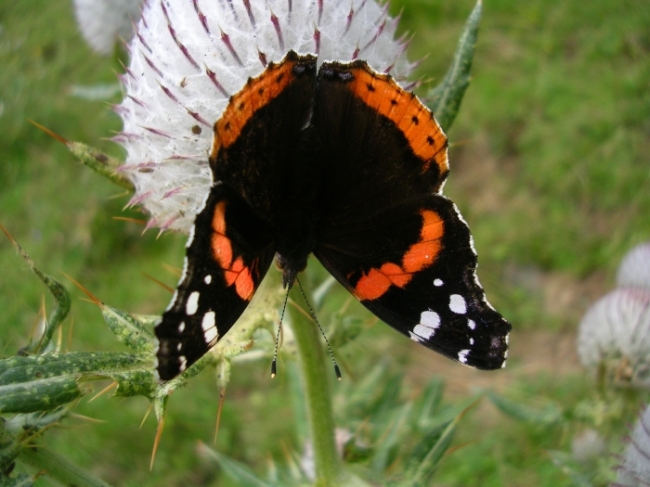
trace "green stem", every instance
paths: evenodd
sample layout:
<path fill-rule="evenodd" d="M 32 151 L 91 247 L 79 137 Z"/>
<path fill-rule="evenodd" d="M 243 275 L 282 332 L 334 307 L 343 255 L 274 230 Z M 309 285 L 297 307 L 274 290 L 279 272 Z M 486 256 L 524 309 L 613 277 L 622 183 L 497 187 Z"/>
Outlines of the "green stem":
<path fill-rule="evenodd" d="M 327 359 L 321 340 L 320 331 L 316 325 L 309 317 L 309 312 L 293 304 L 288 307 L 299 357 L 299 367 L 306 398 L 306 403 L 312 439 L 316 472 L 316 487 L 331 487 L 340 485 L 341 468 L 335 442 L 335 427 L 332 406 L 332 394 L 330 390 L 329 378 L 333 373 L 331 364 Z M 306 296 L 311 296 L 309 289 L 305 288 Z M 298 296 L 298 302 L 303 302 L 302 296 Z"/>
<path fill-rule="evenodd" d="M 88 472 L 66 458 L 51 450 L 46 448 L 26 447 L 21 450 L 18 458 L 20 461 L 46 473 L 47 476 L 56 480 L 63 485 L 79 487 L 111 487 L 111 485 L 95 477 Z"/>

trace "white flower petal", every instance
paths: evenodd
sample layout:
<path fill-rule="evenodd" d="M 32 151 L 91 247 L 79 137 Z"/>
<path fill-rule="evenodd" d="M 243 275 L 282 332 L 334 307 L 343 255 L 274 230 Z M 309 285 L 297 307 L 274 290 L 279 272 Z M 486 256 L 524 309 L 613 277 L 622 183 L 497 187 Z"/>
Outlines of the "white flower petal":
<path fill-rule="evenodd" d="M 621 263 L 618 269 L 617 276 L 617 284 L 621 287 L 625 286 L 640 287 L 650 289 L 650 242 L 646 242 L 635 247 L 626 254 Z"/>
<path fill-rule="evenodd" d="M 128 41 L 133 33 L 133 27 L 138 21 L 143 0 L 74 0 L 75 11 L 78 25 L 85 39 L 93 50 L 101 54 L 107 55 L 112 53 L 116 43 L 121 40 Z"/>
<path fill-rule="evenodd" d="M 631 375 L 626 378 L 632 383 L 646 387 L 650 387 L 650 290 L 635 288 L 622 288 L 613 291 L 599 300 L 587 311 L 580 324 L 578 334 L 578 351 L 582 364 L 589 368 L 595 368 L 602 363 L 612 360 L 624 363 Z"/>
<path fill-rule="evenodd" d="M 635 425 L 630 441 L 623 454 L 623 462 L 618 471 L 617 480 L 616 484 L 625 487 L 639 487 L 648 485 L 650 482 L 650 407 L 647 407 Z"/>

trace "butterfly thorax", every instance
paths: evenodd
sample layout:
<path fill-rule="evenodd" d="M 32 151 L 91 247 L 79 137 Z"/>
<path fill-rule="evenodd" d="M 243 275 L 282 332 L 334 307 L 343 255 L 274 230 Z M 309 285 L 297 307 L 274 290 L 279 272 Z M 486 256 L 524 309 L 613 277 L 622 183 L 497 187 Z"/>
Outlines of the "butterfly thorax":
<path fill-rule="evenodd" d="M 276 235 L 276 251 L 275 258 L 276 266 L 282 271 L 283 277 L 283 287 L 290 288 L 294 282 L 297 274 L 306 268 L 308 257 L 313 251 L 315 246 L 315 223 L 314 212 L 307 209 L 308 207 L 303 206 L 294 210 L 289 218 L 285 219 L 279 231 Z"/>

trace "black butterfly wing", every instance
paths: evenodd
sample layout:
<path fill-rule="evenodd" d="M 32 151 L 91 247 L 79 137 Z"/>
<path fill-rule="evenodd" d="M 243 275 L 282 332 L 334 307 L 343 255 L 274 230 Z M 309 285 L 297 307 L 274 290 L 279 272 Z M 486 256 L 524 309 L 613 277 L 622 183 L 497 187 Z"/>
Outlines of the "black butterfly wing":
<path fill-rule="evenodd" d="M 327 229 L 315 254 L 327 269 L 365 306 L 382 320 L 410 338 L 456 361 L 482 369 L 502 368 L 507 354 L 507 336 L 510 329 L 509 323 L 491 307 L 476 276 L 477 259 L 469 230 L 452 202 L 442 195 L 430 195 L 403 202 L 360 222 L 336 225 Z"/>
<path fill-rule="evenodd" d="M 215 134 L 210 162 L 213 178 L 213 185 L 204 206 L 196 218 L 188 244 L 184 272 L 174 297 L 154 330 L 158 339 L 157 370 L 162 381 L 173 378 L 195 362 L 228 332 L 247 306 L 271 264 L 277 245 L 277 228 L 287 210 L 286 186 L 294 171 L 296 142 L 309 117 L 316 72 L 316 59 L 310 56 L 299 56 L 291 52 L 278 64 L 270 64 L 260 76 L 249 80 L 246 86 L 232 98 L 222 117 L 215 125 Z"/>
<path fill-rule="evenodd" d="M 159 377 L 163 380 L 169 380 L 190 366 L 211 348 L 233 325 L 247 306 L 269 267 L 274 255 L 271 235 L 265 222 L 258 218 L 236 192 L 225 185 L 216 185 L 212 190 L 202 211 L 196 216 L 194 233 L 188 242 L 184 272 L 172 302 L 155 329 L 159 344 L 157 353 Z"/>
<path fill-rule="evenodd" d="M 318 229 L 315 254 L 327 269 L 369 309 L 385 322 L 412 339 L 457 361 L 477 368 L 492 369 L 503 366 L 507 353 L 507 336 L 511 326 L 489 304 L 475 274 L 477 262 L 469 229 L 454 204 L 439 193 L 448 171 L 446 138 L 428 110 L 412 95 L 399 88 L 389 77 L 376 74 L 362 62 L 348 64 L 330 63 L 323 66 L 319 72 L 312 126 L 318 134 L 326 172 L 322 216 Z"/>

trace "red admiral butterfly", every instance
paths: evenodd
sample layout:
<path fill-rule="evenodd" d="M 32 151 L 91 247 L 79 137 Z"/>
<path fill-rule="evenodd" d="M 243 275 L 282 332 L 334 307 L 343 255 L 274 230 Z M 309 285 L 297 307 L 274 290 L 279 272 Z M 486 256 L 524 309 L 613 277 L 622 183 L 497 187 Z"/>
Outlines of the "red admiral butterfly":
<path fill-rule="evenodd" d="M 410 338 L 452 359 L 480 369 L 494 369 L 504 366 L 510 324 L 490 306 L 476 277 L 477 260 L 470 231 L 455 205 L 440 193 L 448 173 L 447 139 L 432 114 L 414 95 L 401 89 L 389 75 L 375 73 L 364 61 L 325 62 L 317 70 L 317 58 L 290 52 L 280 63 L 270 65 L 231 99 L 221 119 L 215 123 L 215 136 L 209 161 L 214 182 L 189 237 L 184 272 L 174 297 L 155 330 L 158 339 L 157 368 L 161 380 L 170 380 L 198 360 L 231 328 L 247 306 L 274 258 L 282 269 L 284 286 L 291 286 L 312 252 L 330 273 L 379 318 Z"/>

